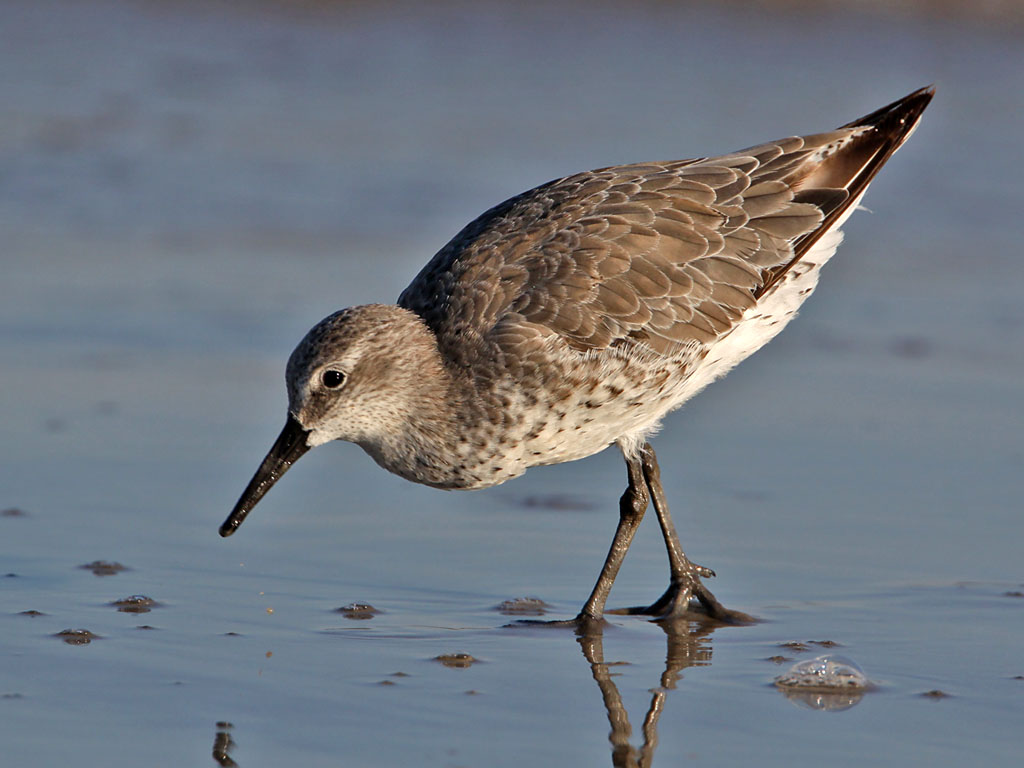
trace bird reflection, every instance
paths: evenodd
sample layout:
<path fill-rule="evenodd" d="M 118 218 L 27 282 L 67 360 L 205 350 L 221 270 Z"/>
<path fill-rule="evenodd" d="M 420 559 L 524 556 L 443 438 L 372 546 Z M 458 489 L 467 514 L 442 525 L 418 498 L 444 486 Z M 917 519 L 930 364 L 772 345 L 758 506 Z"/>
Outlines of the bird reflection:
<path fill-rule="evenodd" d="M 654 622 L 665 632 L 667 639 L 666 663 L 657 687 L 651 689 L 652 697 L 641 726 L 642 744 L 639 748 L 631 744 L 632 727 L 620 693 L 614 681 L 611 669 L 617 663 L 604 661 L 603 636 L 600 631 L 580 634 L 578 639 L 584 655 L 591 667 L 592 675 L 601 692 L 611 728 L 609 738 L 612 748 L 612 763 L 615 768 L 646 768 L 651 765 L 657 744 L 657 724 L 663 710 L 667 692 L 674 689 L 684 669 L 694 666 L 704 666 L 711 664 L 712 648 L 709 637 L 717 627 L 724 626 L 721 622 L 698 619 L 677 619 Z"/>

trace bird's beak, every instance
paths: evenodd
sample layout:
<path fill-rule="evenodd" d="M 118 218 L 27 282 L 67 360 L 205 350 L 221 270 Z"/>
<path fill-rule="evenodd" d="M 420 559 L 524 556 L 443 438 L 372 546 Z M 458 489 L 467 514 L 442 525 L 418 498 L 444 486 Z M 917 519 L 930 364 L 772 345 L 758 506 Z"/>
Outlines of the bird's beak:
<path fill-rule="evenodd" d="M 219 532 L 222 537 L 227 537 L 233 534 L 253 508 L 272 486 L 309 448 L 307 441 L 308 433 L 290 413 L 286 424 L 241 496 L 231 513 L 220 527 Z"/>

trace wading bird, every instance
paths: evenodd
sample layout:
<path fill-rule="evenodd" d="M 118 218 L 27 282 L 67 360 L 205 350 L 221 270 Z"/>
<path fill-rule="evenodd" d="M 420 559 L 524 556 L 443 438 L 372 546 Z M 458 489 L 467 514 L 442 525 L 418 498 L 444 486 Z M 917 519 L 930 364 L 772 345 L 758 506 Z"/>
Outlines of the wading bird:
<path fill-rule="evenodd" d="M 287 423 L 219 532 L 230 537 L 269 488 L 309 449 L 332 440 L 355 442 L 385 469 L 412 481 L 443 489 L 480 489 L 503 483 L 532 467 L 577 460 L 617 443 L 627 464 L 628 486 L 621 499 L 619 524 L 598 581 L 575 623 L 600 621 L 611 586 L 649 501 L 653 501 L 668 551 L 671 584 L 654 604 L 630 612 L 673 617 L 695 608 L 721 620 L 739 617 L 717 601 L 701 580 L 714 572 L 693 563 L 682 551 L 663 493 L 655 453 L 647 439 L 667 415 L 781 332 L 816 285 L 820 269 L 841 242 L 840 228 L 883 165 L 913 132 L 934 91 L 927 87 L 831 132 L 773 141 L 719 157 L 615 166 L 558 179 L 499 204 L 468 225 L 435 255 L 393 305 L 363 305 L 339 311 L 315 325 L 290 356 L 286 376 L 289 403 Z"/>

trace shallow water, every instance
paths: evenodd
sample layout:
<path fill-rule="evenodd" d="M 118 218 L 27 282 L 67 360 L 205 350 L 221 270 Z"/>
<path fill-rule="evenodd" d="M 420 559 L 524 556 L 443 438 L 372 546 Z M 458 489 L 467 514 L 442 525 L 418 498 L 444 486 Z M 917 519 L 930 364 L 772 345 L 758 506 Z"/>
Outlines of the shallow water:
<path fill-rule="evenodd" d="M 310 4 L 290 13 L 277 4 L 8 2 L 0 32 L 0 224 L 2 247 L 0 510 L 0 549 L 0 737 L 5 765 L 592 765 L 1013 764 L 1024 744 L 1024 600 L 1021 409 L 1024 356 L 1020 231 L 1024 56 L 1019 31 L 923 19 L 646 4 L 550 6 Z M 546 617 L 571 617 L 590 590 L 613 531 L 625 473 L 616 453 L 537 471 L 495 490 L 457 495 L 415 486 L 381 472 L 354 446 L 330 445 L 309 454 L 263 501 L 237 536 L 222 541 L 215 531 L 284 421 L 283 363 L 294 344 L 317 319 L 346 304 L 392 300 L 434 251 L 471 217 L 507 196 L 564 173 L 611 163 L 717 152 L 845 122 L 930 81 L 940 88 L 920 130 L 877 180 L 815 296 L 783 336 L 668 421 L 655 442 L 687 552 L 720 574 L 711 585 L 722 602 L 764 620 L 750 627 L 665 626 L 614 616 L 600 642 L 563 631 L 508 624 L 501 602 L 532 595 L 549 604 Z M 771 683 L 792 664 L 829 652 L 855 660 L 874 687 L 854 702 L 792 701 Z M 643 525 L 609 602 L 619 607 L 660 595 L 667 571 L 656 525 Z M 159 603 L 141 614 L 110 604 L 139 594 Z M 379 609 L 371 619 L 352 619 L 336 610 L 354 602 Z M 108 576 L 78 567 L 100 559 L 128 567 Z M 97 637 L 74 645 L 56 633 L 85 629 Z"/>

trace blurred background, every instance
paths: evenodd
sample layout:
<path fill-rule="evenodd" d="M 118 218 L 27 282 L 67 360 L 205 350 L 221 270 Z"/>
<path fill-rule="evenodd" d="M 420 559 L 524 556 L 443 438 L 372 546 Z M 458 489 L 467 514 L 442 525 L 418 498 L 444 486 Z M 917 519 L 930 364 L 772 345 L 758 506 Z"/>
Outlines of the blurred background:
<path fill-rule="evenodd" d="M 714 590 L 723 602 L 769 621 L 698 637 L 684 665 L 655 625 L 622 621 L 606 639 L 611 661 L 629 661 L 618 681 L 637 730 L 661 673 L 697 664 L 666 698 L 656 764 L 798 764 L 827 749 L 830 765 L 861 765 L 880 748 L 894 762 L 1006 764 L 1019 747 L 1021 593 L 1024 337 L 1019 176 L 1024 165 L 1024 6 L 1015 2 L 665 2 L 359 2 L 6 0 L 0 4 L 0 568 L 0 737 L 13 764 L 128 765 L 123 741 L 133 737 L 157 765 L 204 764 L 221 721 L 233 722 L 237 764 L 503 765 L 608 764 L 607 688 L 593 686 L 601 668 L 566 634 L 508 632 L 493 605 L 528 594 L 546 600 L 554 617 L 572 616 L 588 593 L 610 540 L 625 473 L 614 450 L 479 494 L 444 494 L 388 476 L 352 445 L 329 445 L 309 455 L 263 502 L 237 537 L 223 542 L 215 532 L 285 420 L 284 364 L 293 346 L 318 319 L 349 304 L 393 301 L 431 255 L 468 221 L 497 202 L 555 177 L 608 164 L 717 154 L 782 136 L 828 130 L 932 82 L 939 90 L 918 132 L 877 179 L 802 315 L 767 348 L 669 419 L 656 442 L 684 545 L 695 560 L 719 571 Z M 835 719 L 793 707 L 771 688 L 779 642 L 838 641 L 883 690 Z M 666 568 L 656 526 L 644 525 L 610 604 L 647 603 L 663 591 Z M 165 604 L 142 622 L 107 602 L 141 592 Z M 359 599 L 385 611 L 358 626 L 331 611 Z M 72 649 L 49 635 L 81 626 L 103 639 Z M 75 567 L 102 558 L 132 569 L 107 580 Z M 484 660 L 458 671 L 430 659 L 459 650 Z M 931 689 L 950 693 L 948 701 L 920 700 Z"/>

